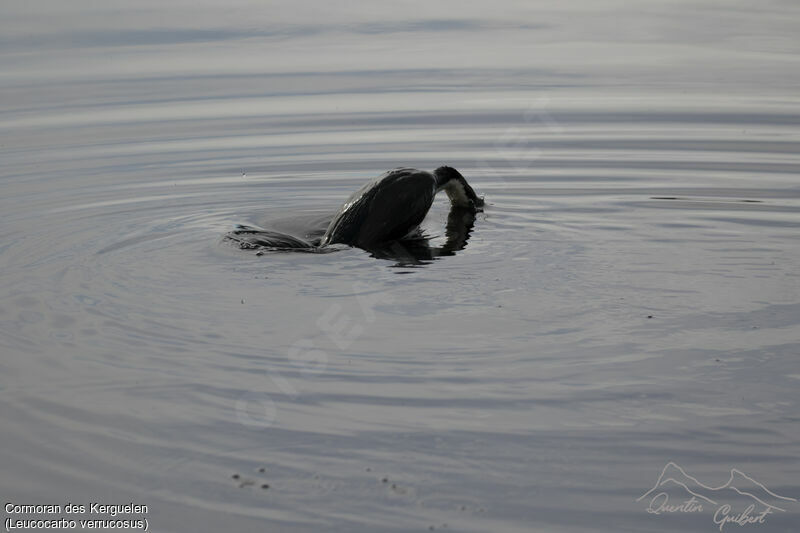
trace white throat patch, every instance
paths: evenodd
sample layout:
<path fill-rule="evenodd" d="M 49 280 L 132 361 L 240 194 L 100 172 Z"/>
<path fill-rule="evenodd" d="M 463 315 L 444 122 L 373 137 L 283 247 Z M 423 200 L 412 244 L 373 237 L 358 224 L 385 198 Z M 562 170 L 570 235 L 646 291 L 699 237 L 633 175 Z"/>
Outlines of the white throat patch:
<path fill-rule="evenodd" d="M 442 187 L 437 190 L 437 194 L 441 190 L 445 191 L 450 200 L 452 205 L 462 207 L 470 207 L 471 205 L 470 199 L 467 196 L 463 184 L 459 181 L 455 179 L 451 179 Z"/>

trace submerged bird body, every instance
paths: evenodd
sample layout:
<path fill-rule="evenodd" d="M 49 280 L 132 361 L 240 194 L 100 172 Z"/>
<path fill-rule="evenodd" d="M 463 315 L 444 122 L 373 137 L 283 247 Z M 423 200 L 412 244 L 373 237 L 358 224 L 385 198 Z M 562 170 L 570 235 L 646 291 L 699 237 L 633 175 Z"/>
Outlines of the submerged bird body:
<path fill-rule="evenodd" d="M 423 220 L 433 203 L 436 193 L 443 190 L 447 193 L 454 207 L 461 207 L 476 211 L 482 208 L 483 202 L 457 170 L 450 167 L 439 167 L 432 173 L 409 168 L 399 168 L 387 172 L 375 180 L 366 184 L 349 198 L 336 214 L 321 241 L 321 245 L 340 243 L 365 248 L 382 243 L 400 240 L 411 235 Z"/>
<path fill-rule="evenodd" d="M 464 247 L 475 213 L 482 210 L 484 202 L 474 191 L 459 172 L 451 167 L 443 166 L 431 172 L 408 168 L 398 168 L 387 172 L 360 188 L 345 202 L 333 217 L 324 233 L 306 234 L 303 239 L 276 231 L 246 226 L 241 226 L 226 237 L 244 249 L 293 250 L 298 251 L 323 251 L 327 245 L 344 244 L 375 252 L 380 251 L 386 244 L 401 241 L 414 235 L 430 209 L 438 192 L 445 191 L 452 205 L 447 231 L 450 242 L 443 247 L 444 252 Z"/>

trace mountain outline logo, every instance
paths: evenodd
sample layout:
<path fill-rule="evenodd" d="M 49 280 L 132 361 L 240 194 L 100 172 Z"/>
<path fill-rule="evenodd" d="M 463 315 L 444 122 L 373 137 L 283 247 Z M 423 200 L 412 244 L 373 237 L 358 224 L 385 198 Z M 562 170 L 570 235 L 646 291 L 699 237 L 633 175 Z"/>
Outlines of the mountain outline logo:
<path fill-rule="evenodd" d="M 654 486 L 637 498 L 636 503 L 650 497 L 646 512 L 653 514 L 680 513 L 701 513 L 708 507 L 716 507 L 713 519 L 721 532 L 726 524 L 734 523 L 740 526 L 765 522 L 767 516 L 776 512 L 786 513 L 792 505 L 798 503 L 798 499 L 778 494 L 739 469 L 731 468 L 728 480 L 720 486 L 706 485 L 690 474 L 677 463 L 670 461 L 663 468 Z M 670 503 L 669 497 L 677 491 L 689 496 L 679 504 Z M 726 501 L 741 501 L 745 499 L 741 510 L 734 510 L 732 505 Z"/>

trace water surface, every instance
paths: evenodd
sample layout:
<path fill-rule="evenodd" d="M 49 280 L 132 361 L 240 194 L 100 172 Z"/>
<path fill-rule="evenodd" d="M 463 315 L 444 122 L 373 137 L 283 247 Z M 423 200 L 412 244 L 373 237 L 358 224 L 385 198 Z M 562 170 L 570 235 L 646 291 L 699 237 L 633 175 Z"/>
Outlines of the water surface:
<path fill-rule="evenodd" d="M 233 530 L 238 531 L 718 531 L 711 505 L 701 513 L 648 514 L 642 499 L 670 460 L 710 487 L 723 485 L 735 467 L 779 495 L 800 499 L 800 366 L 800 155 L 800 12 L 791 2 L 664 2 L 494 3 L 491 10 L 444 2 L 345 8 L 321 3 L 122 3 L 50 2 L 0 6 L 0 402 L 0 495 L 5 503 L 147 503 L 150 526 L 159 531 Z M 347 248 L 330 254 L 262 254 L 226 247 L 221 237 L 240 223 L 290 231 L 300 221 L 323 221 L 362 183 L 397 165 L 432 169 L 446 163 L 459 169 L 487 202 L 463 251 L 416 265 Z M 800 503 L 791 502 L 749 531 L 794 531 L 800 521 Z M 434 242 L 442 242 L 449 207 L 442 196 L 423 225 Z M 748 503 L 723 494 L 719 500 L 740 509 Z"/>

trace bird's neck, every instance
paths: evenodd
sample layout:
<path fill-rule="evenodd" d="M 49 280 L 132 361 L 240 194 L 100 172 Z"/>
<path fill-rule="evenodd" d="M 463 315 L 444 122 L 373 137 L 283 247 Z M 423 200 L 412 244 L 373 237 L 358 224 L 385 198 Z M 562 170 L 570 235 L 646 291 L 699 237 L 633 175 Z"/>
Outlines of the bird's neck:
<path fill-rule="evenodd" d="M 461 181 L 455 178 L 452 178 L 437 188 L 436 192 L 444 190 L 450 200 L 452 205 L 460 207 L 470 207 L 471 203 L 469 198 L 466 193 L 464 185 Z"/>

